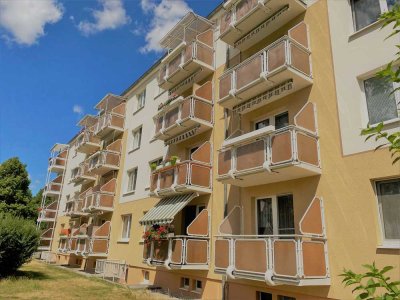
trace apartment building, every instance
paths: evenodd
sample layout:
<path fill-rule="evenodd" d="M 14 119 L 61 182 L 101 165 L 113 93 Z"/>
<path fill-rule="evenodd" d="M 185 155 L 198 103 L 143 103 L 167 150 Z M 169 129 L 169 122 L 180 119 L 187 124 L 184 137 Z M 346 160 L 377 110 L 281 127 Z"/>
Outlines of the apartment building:
<path fill-rule="evenodd" d="M 391 29 L 380 30 L 379 14 L 391 8 L 396 1 L 382 0 L 361 1 L 357 0 L 230 0 L 222 3 L 207 18 L 189 12 L 160 42 L 167 53 L 119 96 L 109 94 L 95 107 L 100 110 L 98 116 L 86 116 L 79 124 L 83 129 L 69 144 L 56 147 L 54 157 L 64 161 L 63 167 L 49 168 L 63 175 L 53 206 L 44 206 L 39 219 L 44 222 L 43 212 L 50 211 L 52 216 L 43 253 L 56 263 L 73 265 L 128 284 L 156 285 L 175 297 L 199 299 L 272 299 L 276 300 L 309 299 L 352 299 L 351 289 L 344 289 L 339 275 L 346 267 L 361 272 L 361 265 L 375 261 L 378 266 L 393 265 L 398 269 L 390 275 L 398 280 L 400 238 L 398 216 L 400 196 L 400 169 L 392 163 L 386 148 L 374 151 L 379 142 L 365 142 L 358 132 L 367 125 L 383 121 L 388 132 L 399 129 L 399 96 L 391 93 L 394 88 L 373 75 L 394 58 L 399 37 L 385 40 Z M 149 239 L 148 235 L 155 232 L 162 239 Z"/>

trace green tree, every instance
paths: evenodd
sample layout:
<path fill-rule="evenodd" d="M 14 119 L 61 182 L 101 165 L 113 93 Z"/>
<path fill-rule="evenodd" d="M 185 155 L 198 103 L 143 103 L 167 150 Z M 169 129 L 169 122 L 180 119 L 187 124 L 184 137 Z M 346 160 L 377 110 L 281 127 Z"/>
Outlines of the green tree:
<path fill-rule="evenodd" d="M 384 124 L 382 122 L 375 126 L 369 126 L 361 131 L 361 135 L 366 136 L 366 140 L 373 138 L 377 141 L 385 141 L 378 146 L 375 150 L 376 150 L 387 145 L 391 154 L 394 164 L 400 160 L 400 132 L 389 133 L 384 131 Z M 393 26 L 393 32 L 386 38 L 390 38 L 394 36 L 398 36 L 400 32 L 400 5 L 396 5 L 392 10 L 381 15 L 380 19 L 383 23 L 382 28 L 391 25 Z M 400 51 L 396 53 L 396 58 L 387 65 L 385 69 L 376 74 L 392 83 L 400 83 L 400 68 L 397 63 L 400 61 Z M 397 49 L 400 50 L 400 45 L 396 45 Z M 393 91 L 393 93 L 400 89 L 399 87 Z"/>
<path fill-rule="evenodd" d="M 34 222 L 30 220 L 20 218 L 10 214 L 4 214 L 0 213 L 0 278 L 13 274 L 21 265 L 29 261 L 39 245 L 39 232 L 36 228 Z"/>
<path fill-rule="evenodd" d="M 386 275 L 386 273 L 394 268 L 391 266 L 386 266 L 381 270 L 376 267 L 374 262 L 372 265 L 363 265 L 363 267 L 367 269 L 367 272 L 357 274 L 350 270 L 346 270 L 340 276 L 344 277 L 343 281 L 346 287 L 349 286 L 355 286 L 352 292 L 354 293 L 358 293 L 356 300 L 362 299 L 373 300 L 396 300 L 400 299 L 400 281 L 391 281 L 391 278 Z"/>
<path fill-rule="evenodd" d="M 35 219 L 37 216 L 37 208 L 32 202 L 32 195 L 29 187 L 30 181 L 26 167 L 16 156 L 7 160 L 0 164 L 0 212 L 10 213 L 23 218 Z"/>

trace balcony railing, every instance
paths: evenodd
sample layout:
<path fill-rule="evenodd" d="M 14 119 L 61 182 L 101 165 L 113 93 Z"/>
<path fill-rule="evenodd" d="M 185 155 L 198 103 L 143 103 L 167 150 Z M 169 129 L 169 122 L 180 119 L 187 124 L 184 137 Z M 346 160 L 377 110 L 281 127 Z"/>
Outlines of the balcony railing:
<path fill-rule="evenodd" d="M 99 226 L 96 230 L 94 230 L 90 240 L 90 250 L 88 255 L 91 256 L 106 256 L 108 255 L 109 243 L 109 239 L 111 227 L 111 223 L 112 222 L 108 221 L 103 224 L 104 225 Z"/>
<path fill-rule="evenodd" d="M 222 181 L 241 186 L 251 186 L 276 182 L 317 175 L 321 173 L 319 154 L 319 146 L 318 137 L 314 134 L 295 126 L 289 126 L 275 131 L 273 126 L 269 126 L 226 141 L 225 142 L 226 147 L 221 150 L 218 156 L 218 179 Z"/>
<path fill-rule="evenodd" d="M 97 180 L 96 179 L 95 175 L 90 173 L 89 170 L 89 166 L 87 162 L 82 162 L 78 167 L 73 170 L 70 181 L 75 183 L 77 184 L 81 183 L 84 184 L 93 181 Z"/>
<path fill-rule="evenodd" d="M 82 211 L 83 205 L 83 199 L 79 196 L 81 195 L 76 195 L 74 198 L 66 203 L 66 215 L 69 216 L 73 217 L 85 215 L 87 214 Z"/>
<path fill-rule="evenodd" d="M 170 89 L 175 86 L 189 76 L 199 70 L 201 70 L 196 79 L 199 81 L 203 79 L 214 71 L 215 65 L 213 44 L 207 44 L 197 40 L 189 43 L 184 42 L 182 47 L 180 47 L 171 54 L 165 59 L 160 69 L 159 78 L 159 85 L 164 89 Z M 176 93 L 180 93 L 177 90 Z"/>
<path fill-rule="evenodd" d="M 115 279 L 121 280 L 124 281 L 126 280 L 126 275 L 128 267 L 128 266 L 124 261 L 116 260 L 100 259 L 96 259 L 95 273 L 100 275 L 104 278 L 109 278 L 115 281 Z"/>
<path fill-rule="evenodd" d="M 62 173 L 64 170 L 66 165 L 67 157 L 67 150 L 66 150 L 62 152 L 57 156 L 53 157 L 49 159 L 49 168 L 48 166 L 49 171 L 58 173 Z"/>
<path fill-rule="evenodd" d="M 102 175 L 110 171 L 115 170 L 119 170 L 120 164 L 120 152 L 111 151 L 105 150 L 100 150 L 88 158 L 88 171 L 93 174 Z"/>
<path fill-rule="evenodd" d="M 87 212 L 100 211 L 105 212 L 109 211 L 113 211 L 113 205 L 114 195 L 113 193 L 99 192 L 94 192 L 86 195 L 85 200 L 83 207 L 83 211 Z"/>
<path fill-rule="evenodd" d="M 226 43 L 243 51 L 244 50 L 254 45 L 287 23 L 306 10 L 307 6 L 303 1 L 299 0 L 231 0 L 225 2 L 224 6 L 228 11 L 221 17 L 220 34 L 220 39 Z"/>
<path fill-rule="evenodd" d="M 176 237 L 158 241 L 153 241 L 150 243 L 144 245 L 143 257 L 147 264 L 152 265 L 162 265 L 169 269 L 196 269 L 194 270 L 208 269 L 209 259 L 209 238 L 204 237 L 186 236 L 174 236 Z"/>
<path fill-rule="evenodd" d="M 290 89 L 284 93 L 273 93 L 277 96 L 270 97 L 268 103 L 278 99 L 287 94 L 304 88 L 312 84 L 311 58 L 309 50 L 303 45 L 291 38 L 285 36 L 258 53 L 223 74 L 219 80 L 220 87 L 219 92 L 219 103 L 223 106 L 230 109 L 237 105 L 258 95 L 268 92 L 272 92 L 273 88 L 287 82 L 291 82 Z"/>
<path fill-rule="evenodd" d="M 94 135 L 93 131 L 89 130 L 90 129 L 86 129 L 82 132 L 81 132 L 76 141 L 76 151 L 81 152 L 87 154 L 91 154 L 96 151 L 100 149 L 100 139 L 96 136 Z"/>
<path fill-rule="evenodd" d="M 54 222 L 56 217 L 58 206 L 58 201 L 54 201 L 45 207 L 39 212 L 38 221 L 43 222 Z"/>
<path fill-rule="evenodd" d="M 60 175 L 46 185 L 45 188 L 43 192 L 46 196 L 56 196 L 60 195 L 62 188 L 63 181 L 63 177 L 64 176 Z"/>
<path fill-rule="evenodd" d="M 98 122 L 95 127 L 94 133 L 96 136 L 101 138 L 112 132 L 119 133 L 123 132 L 124 130 L 124 122 L 125 118 L 123 114 L 119 114 L 114 112 L 105 112 L 105 113 L 100 116 L 99 115 Z"/>
<path fill-rule="evenodd" d="M 212 103 L 195 96 L 191 96 L 187 98 L 179 101 L 164 111 L 155 118 L 156 126 L 155 138 L 165 141 L 183 133 L 193 128 L 198 127 L 195 134 L 200 134 L 213 126 L 213 107 Z"/>
<path fill-rule="evenodd" d="M 211 193 L 211 188 L 212 168 L 209 164 L 193 161 L 184 161 L 172 166 L 165 167 L 161 169 L 154 171 L 151 176 L 151 184 L 150 191 L 155 194 L 162 195 L 172 194 L 184 191 L 194 191 L 202 193 Z"/>
<path fill-rule="evenodd" d="M 215 260 L 216 272 L 226 274 L 231 278 L 241 278 L 266 281 L 270 285 L 281 284 L 304 285 L 326 285 L 330 283 L 329 276 L 326 242 L 324 238 L 320 238 L 310 235 L 240 235 L 238 236 L 219 236 L 215 243 Z"/>

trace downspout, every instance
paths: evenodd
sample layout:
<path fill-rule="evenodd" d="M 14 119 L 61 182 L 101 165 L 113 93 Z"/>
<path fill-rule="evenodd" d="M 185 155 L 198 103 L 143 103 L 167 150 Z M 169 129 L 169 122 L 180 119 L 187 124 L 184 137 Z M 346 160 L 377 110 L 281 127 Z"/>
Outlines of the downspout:
<path fill-rule="evenodd" d="M 227 282 L 227 277 L 228 276 L 224 275 L 222 277 L 222 284 L 221 282 L 222 288 L 222 300 L 227 300 L 228 298 L 228 291 L 229 285 Z M 227 204 L 228 206 L 227 191 L 227 184 L 224 183 L 224 215 L 223 213 L 224 219 L 227 215 L 228 213 Z"/>

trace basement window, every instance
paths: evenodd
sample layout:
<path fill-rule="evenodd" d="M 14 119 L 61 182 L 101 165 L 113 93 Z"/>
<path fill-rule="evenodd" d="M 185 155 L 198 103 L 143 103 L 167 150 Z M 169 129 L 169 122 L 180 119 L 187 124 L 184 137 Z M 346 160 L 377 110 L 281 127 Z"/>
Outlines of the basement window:
<path fill-rule="evenodd" d="M 191 289 L 190 288 L 190 279 L 186 277 L 182 277 L 181 280 L 181 288 L 187 290 Z"/>

